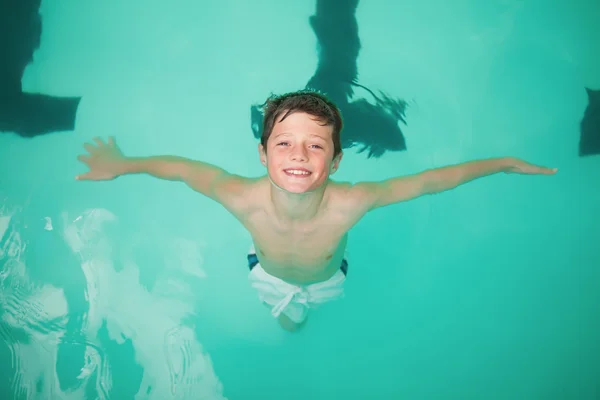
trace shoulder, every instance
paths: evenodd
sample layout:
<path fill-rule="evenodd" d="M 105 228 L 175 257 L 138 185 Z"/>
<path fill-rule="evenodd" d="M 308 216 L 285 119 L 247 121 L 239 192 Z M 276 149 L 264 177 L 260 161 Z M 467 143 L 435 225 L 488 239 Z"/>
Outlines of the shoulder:
<path fill-rule="evenodd" d="M 362 182 L 358 183 L 342 182 L 336 182 L 332 181 L 330 184 L 330 194 L 332 203 L 346 212 L 351 211 L 361 213 L 365 213 L 371 209 L 377 198 L 377 194 L 379 189 L 377 183 Z"/>
<path fill-rule="evenodd" d="M 251 178 L 235 175 L 229 175 L 225 181 L 221 183 L 220 188 L 221 193 L 219 202 L 231 212 L 239 217 L 249 213 L 254 209 L 260 206 L 267 198 L 267 180 L 265 177 Z"/>

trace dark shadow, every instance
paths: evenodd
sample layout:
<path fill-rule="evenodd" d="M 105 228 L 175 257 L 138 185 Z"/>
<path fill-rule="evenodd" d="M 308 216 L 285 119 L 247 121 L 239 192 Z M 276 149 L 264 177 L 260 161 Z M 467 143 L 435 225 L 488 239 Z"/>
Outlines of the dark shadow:
<path fill-rule="evenodd" d="M 80 381 L 78 377 L 84 364 L 86 348 L 83 327 L 89 308 L 85 291 L 87 284 L 79 259 L 72 251 L 61 234 L 64 228 L 61 223 L 61 209 L 46 198 L 39 197 L 30 200 L 24 209 L 12 215 L 8 228 L 0 238 L 0 249 L 16 248 L 14 242 L 18 231 L 18 237 L 25 250 L 19 259 L 25 263 L 28 276 L 23 280 L 36 289 L 48 284 L 62 290 L 68 307 L 67 314 L 50 319 L 46 318 L 43 312 L 35 310 L 36 304 L 29 301 L 30 291 L 17 276 L 9 273 L 8 263 L 16 262 L 9 253 L 0 251 L 0 270 L 5 271 L 1 280 L 4 300 L 9 299 L 5 306 L 0 305 L 0 319 L 4 319 L 7 313 L 18 320 L 22 318 L 29 328 L 42 335 L 64 331 L 58 346 L 56 371 L 61 390 L 66 391 L 77 387 Z M 9 366 L 14 355 L 5 351 L 20 343 L 30 343 L 32 339 L 26 330 L 0 322 L 0 361 Z M 53 229 L 47 229 L 51 220 Z M 14 378 L 15 370 L 8 375 Z"/>
<path fill-rule="evenodd" d="M 74 129 L 77 110 L 81 97 L 57 97 L 34 93 L 26 93 L 22 91 L 21 79 L 28 64 L 33 61 L 33 54 L 39 48 L 42 29 L 42 22 L 39 12 L 40 0 L 0 0 L 0 132 L 13 132 L 23 137 L 33 137 L 60 131 L 70 131 Z"/>
<path fill-rule="evenodd" d="M 106 318 L 104 319 L 101 327 L 98 332 L 98 337 L 100 341 L 102 352 L 106 360 L 105 362 L 110 362 L 111 378 L 110 386 L 106 398 L 113 399 L 135 399 L 141 385 L 144 371 L 142 367 L 136 362 L 135 351 L 131 338 L 125 338 L 121 344 L 111 338 L 108 330 Z M 95 397 L 90 396 L 89 398 L 97 398 L 97 393 Z"/>
<path fill-rule="evenodd" d="M 318 63 L 316 71 L 305 87 L 326 94 L 340 108 L 344 121 L 344 126 L 341 136 L 343 149 L 361 145 L 359 152 L 367 152 L 368 157 L 380 157 L 387 151 L 402 151 L 407 149 L 405 139 L 398 122 L 406 124 L 405 111 L 407 104 L 404 100 L 391 98 L 382 92 L 377 95 L 367 88 L 358 83 L 357 61 L 361 45 L 358 33 L 358 24 L 355 16 L 358 0 L 317 0 L 315 15 L 311 16 L 309 22 L 318 40 Z M 261 105 L 252 105 L 251 110 L 251 122 L 254 135 L 258 140 L 262 134 L 262 120 L 263 114 Z M 368 92 L 374 104 L 372 104 L 364 98 L 355 98 L 355 88 L 361 88 Z"/>
<path fill-rule="evenodd" d="M 588 96 L 588 105 L 585 111 L 580 127 L 579 156 L 600 155 L 600 90 L 593 90 L 586 87 L 586 91 Z"/>

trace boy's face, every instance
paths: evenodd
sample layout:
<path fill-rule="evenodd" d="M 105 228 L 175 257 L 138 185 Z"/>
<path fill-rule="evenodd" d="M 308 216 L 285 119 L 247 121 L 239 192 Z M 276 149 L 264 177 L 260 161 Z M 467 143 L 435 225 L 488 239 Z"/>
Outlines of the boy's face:
<path fill-rule="evenodd" d="M 312 116 L 305 113 L 298 112 L 289 115 L 281 122 L 276 121 L 266 146 L 266 150 L 259 144 L 259 150 L 261 161 L 267 168 L 270 177 L 276 185 L 291 193 L 303 193 L 312 191 L 318 188 L 328 180 L 329 175 L 337 170 L 341 157 L 341 153 L 333 160 L 334 147 L 332 137 L 333 128 L 329 126 L 324 126 Z"/>

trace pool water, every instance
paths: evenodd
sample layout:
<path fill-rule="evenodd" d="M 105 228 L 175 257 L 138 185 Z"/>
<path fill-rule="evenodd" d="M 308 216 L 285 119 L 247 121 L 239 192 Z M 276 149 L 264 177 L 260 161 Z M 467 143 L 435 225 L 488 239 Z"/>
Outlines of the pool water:
<path fill-rule="evenodd" d="M 354 15 L 351 1 L 232 1 L 88 1 L 46 0 L 41 3 L 42 32 L 40 45 L 22 78 L 23 91 L 59 96 L 81 96 L 74 130 L 27 138 L 10 133 L 0 136 L 0 397 L 9 399 L 420 399 L 600 399 L 600 256 L 599 251 L 600 155 L 579 156 L 580 124 L 589 101 L 585 88 L 600 89 L 599 6 L 592 2 L 488 1 L 359 2 Z M 91 138 L 113 135 L 127 156 L 173 154 L 202 160 L 250 177 L 264 174 L 251 125 L 251 108 L 270 95 L 304 88 L 319 64 L 318 41 L 309 21 L 313 15 L 326 15 L 324 28 L 336 41 L 334 60 L 352 53 L 351 31 L 327 31 L 339 21 L 357 20 L 361 47 L 357 62 L 358 81 L 382 100 L 381 92 L 406 102 L 406 124 L 398 123 L 407 148 L 399 148 L 374 121 L 358 132 L 362 141 L 384 151 L 370 155 L 359 146 L 345 148 L 340 170 L 332 178 L 344 181 L 379 180 L 479 158 L 512 156 L 560 169 L 555 177 L 496 174 L 449 191 L 376 210 L 359 222 L 350 233 L 346 298 L 316 310 L 300 333 L 282 331 L 247 282 L 246 254 L 252 241 L 243 227 L 219 205 L 180 184 L 138 175 L 105 182 L 76 182 L 74 176 L 86 170 L 76 159 Z M 354 86 L 355 98 L 378 102 L 367 90 Z"/>

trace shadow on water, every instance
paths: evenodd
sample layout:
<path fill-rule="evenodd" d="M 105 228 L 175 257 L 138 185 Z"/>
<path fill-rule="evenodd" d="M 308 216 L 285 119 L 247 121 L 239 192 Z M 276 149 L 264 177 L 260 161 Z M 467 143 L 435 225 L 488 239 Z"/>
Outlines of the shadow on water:
<path fill-rule="evenodd" d="M 15 393 L 25 388 L 19 381 L 22 377 L 18 366 L 25 361 L 17 355 L 21 346 L 28 346 L 37 341 L 43 347 L 56 346 L 56 373 L 61 390 L 76 388 L 79 383 L 78 377 L 83 369 L 86 345 L 82 330 L 86 314 L 89 308 L 85 292 L 85 277 L 82 272 L 79 259 L 73 254 L 57 228 L 60 213 L 51 211 L 42 204 L 31 204 L 1 216 L 6 224 L 0 231 L 0 283 L 2 291 L 0 298 L 0 357 L 4 360 L 11 359 L 12 371 L 4 371 L 1 386 L 14 388 Z M 50 211 L 42 215 L 35 210 Z"/>
<path fill-rule="evenodd" d="M 357 61 L 361 45 L 355 13 L 359 0 L 317 0 L 315 14 L 309 18 L 309 22 L 316 36 L 318 44 L 318 64 L 315 72 L 304 88 L 311 89 L 326 94 L 340 108 L 344 121 L 344 128 L 341 136 L 343 149 L 360 146 L 359 153 L 366 152 L 368 158 L 381 156 L 387 151 L 403 151 L 407 149 L 405 139 L 399 123 L 406 124 L 405 113 L 407 101 L 393 98 L 382 92 L 376 94 L 366 87 L 358 83 L 358 74 Z M 262 134 L 263 105 L 251 105 L 251 125 L 255 138 L 259 139 Z M 365 98 L 354 96 L 357 88 L 363 89 L 371 95 L 374 105 Z"/>
<path fill-rule="evenodd" d="M 586 87 L 586 91 L 588 96 L 588 104 L 583 116 L 580 127 L 579 157 L 580 156 L 600 155 L 600 90 L 593 90 Z"/>
<path fill-rule="evenodd" d="M 36 93 L 27 93 L 22 90 L 22 78 L 28 64 L 32 62 L 34 53 L 40 46 L 42 27 L 42 21 L 39 9 L 41 0 L 0 0 L 0 132 L 14 132 L 20 136 L 29 138 L 61 131 L 73 131 L 75 124 L 76 114 L 81 97 L 59 97 Z"/>

